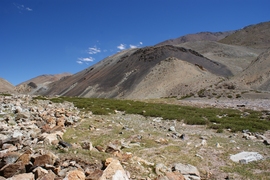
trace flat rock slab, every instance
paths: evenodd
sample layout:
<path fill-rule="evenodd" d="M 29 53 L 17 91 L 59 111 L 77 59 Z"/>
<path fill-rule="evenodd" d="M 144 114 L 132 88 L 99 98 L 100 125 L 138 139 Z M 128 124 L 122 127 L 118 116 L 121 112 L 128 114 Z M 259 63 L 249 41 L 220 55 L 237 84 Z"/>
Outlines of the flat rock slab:
<path fill-rule="evenodd" d="M 257 161 L 263 159 L 263 156 L 257 152 L 243 152 L 233 155 L 231 155 L 230 158 L 232 161 L 241 163 L 242 164 L 246 164 L 253 161 Z"/>

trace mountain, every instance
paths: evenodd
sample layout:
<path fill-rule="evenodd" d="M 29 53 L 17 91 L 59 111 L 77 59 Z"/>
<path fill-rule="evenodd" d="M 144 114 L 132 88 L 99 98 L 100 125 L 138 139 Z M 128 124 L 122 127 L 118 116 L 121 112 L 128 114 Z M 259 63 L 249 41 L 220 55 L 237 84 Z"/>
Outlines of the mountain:
<path fill-rule="evenodd" d="M 15 87 L 15 91 L 19 93 L 23 93 L 34 94 L 38 93 L 39 95 L 39 91 L 43 91 L 43 90 L 47 89 L 47 87 L 50 83 L 54 82 L 71 75 L 70 73 L 60 73 L 62 74 L 48 75 L 41 75 L 26 81 L 19 84 Z"/>
<path fill-rule="evenodd" d="M 265 22 L 253 25 L 251 25 L 239 30 L 223 39 L 222 38 L 219 42 L 227 44 L 242 46 L 250 47 L 255 48 L 262 49 L 266 49 L 270 47 L 270 20 L 269 22 Z"/>
<path fill-rule="evenodd" d="M 206 57 L 215 61 L 219 63 L 222 63 L 228 67 L 234 75 L 236 75 L 240 73 L 245 69 L 247 68 L 249 64 L 259 56 L 264 50 L 241 46 L 224 44 L 218 42 L 212 41 L 197 41 L 193 42 L 188 42 L 180 44 L 178 44 L 178 46 L 183 47 L 194 50 Z"/>
<path fill-rule="evenodd" d="M 251 63 L 240 75 L 233 78 L 233 81 L 237 83 L 240 88 L 246 87 L 250 87 L 253 89 L 264 91 L 270 91 L 270 48 L 264 52 L 253 61 Z"/>
<path fill-rule="evenodd" d="M 156 46 L 165 45 L 176 45 L 187 42 L 205 41 L 217 41 L 222 39 L 229 35 L 230 35 L 235 32 L 233 31 L 228 31 L 224 32 L 202 32 L 194 34 L 190 34 L 183 36 L 182 36 L 178 38 L 167 40 L 157 44 Z"/>
<path fill-rule="evenodd" d="M 182 94 L 181 88 L 186 88 L 185 92 L 187 92 L 202 88 L 210 83 L 217 81 L 218 77 L 227 77 L 233 75 L 227 67 L 220 63 L 215 62 L 203 56 L 195 51 L 181 47 L 166 45 L 164 46 L 148 47 L 123 51 L 113 56 L 107 58 L 97 64 L 86 69 L 74 75 L 51 84 L 51 88 L 44 95 L 55 95 L 74 96 L 93 97 L 116 98 L 144 98 L 165 97 Z M 190 83 L 197 87 L 189 86 Z M 197 83 L 202 81 L 206 83 Z"/>
<path fill-rule="evenodd" d="M 2 78 L 0 78 L 0 92 L 3 93 L 13 93 L 14 92 L 14 88 L 16 88 L 10 83 L 6 80 Z"/>
<path fill-rule="evenodd" d="M 268 47 L 270 41 L 269 26 L 269 22 L 245 27 L 237 31 L 213 33 L 205 32 L 192 35 L 191 34 L 172 40 L 165 41 L 153 46 L 125 50 L 104 59 L 96 64 L 73 75 L 48 83 L 41 83 L 41 85 L 32 80 L 27 81 L 27 87 L 30 88 L 29 92 L 36 94 L 45 95 L 78 96 L 80 97 L 111 98 L 142 99 L 168 97 L 179 97 L 196 95 L 200 96 L 217 97 L 232 97 L 231 92 L 240 95 L 243 89 L 250 90 L 260 90 L 269 91 L 269 70 L 270 64 Z"/>

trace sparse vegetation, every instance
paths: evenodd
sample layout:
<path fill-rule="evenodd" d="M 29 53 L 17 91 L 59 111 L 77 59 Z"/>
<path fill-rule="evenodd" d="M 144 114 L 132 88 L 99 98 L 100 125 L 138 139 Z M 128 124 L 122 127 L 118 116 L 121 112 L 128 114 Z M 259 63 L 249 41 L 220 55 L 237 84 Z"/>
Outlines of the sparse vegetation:
<path fill-rule="evenodd" d="M 35 96 L 37 97 L 33 97 L 33 99 L 40 100 L 47 100 L 49 99 L 43 96 Z"/>
<path fill-rule="evenodd" d="M 270 121 L 261 120 L 260 118 L 262 114 L 262 112 L 247 110 L 244 112 L 237 110 L 231 109 L 205 108 L 201 108 L 168 104 L 160 103 L 148 103 L 140 101 L 127 100 L 105 99 L 86 98 L 70 97 L 59 97 L 51 99 L 51 101 L 56 102 L 60 102 L 69 101 L 74 103 L 74 105 L 84 111 L 91 111 L 97 115 L 103 115 L 114 114 L 115 110 L 122 111 L 128 114 L 139 114 L 145 116 L 158 117 L 162 117 L 163 119 L 183 121 L 188 124 L 193 125 L 206 125 L 210 128 L 217 129 L 231 129 L 232 132 L 241 131 L 247 129 L 252 132 L 260 132 L 265 131 L 270 129 Z M 249 115 L 242 116 L 245 112 Z M 222 118 L 218 118 L 217 115 L 222 116 Z"/>
<path fill-rule="evenodd" d="M 7 93 L 0 93 L 1 96 L 13 96 L 11 94 Z"/>

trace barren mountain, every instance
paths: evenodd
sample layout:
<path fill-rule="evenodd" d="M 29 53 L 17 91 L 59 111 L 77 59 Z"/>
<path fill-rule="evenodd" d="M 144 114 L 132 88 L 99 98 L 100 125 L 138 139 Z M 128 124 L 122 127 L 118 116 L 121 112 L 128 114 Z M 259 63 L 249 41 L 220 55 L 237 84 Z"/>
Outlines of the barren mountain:
<path fill-rule="evenodd" d="M 188 42 L 177 45 L 183 47 L 190 49 L 192 49 L 198 52 L 204 56 L 217 62 L 222 63 L 225 65 L 232 71 L 233 75 L 235 75 L 241 72 L 245 69 L 246 69 L 249 64 L 259 56 L 259 54 L 263 52 L 263 50 L 246 47 L 245 47 L 234 45 L 223 44 L 218 42 L 210 41 L 198 41 L 194 42 Z"/>
<path fill-rule="evenodd" d="M 233 31 L 228 31 L 224 32 L 214 32 L 216 33 L 210 32 L 202 32 L 194 34 L 190 34 L 183 36 L 182 36 L 178 38 L 167 40 L 157 44 L 156 46 L 163 45 L 176 45 L 187 42 L 204 41 L 216 41 L 220 40 L 233 33 L 235 32 Z"/>
<path fill-rule="evenodd" d="M 237 83 L 240 89 L 241 88 L 246 87 L 251 87 L 252 89 L 266 91 L 270 91 L 270 68 L 269 70 L 270 64 L 270 49 L 269 49 L 263 53 L 256 59 L 240 74 L 234 78 L 233 77 L 233 81 Z"/>
<path fill-rule="evenodd" d="M 48 75 L 41 75 L 26 81 L 21 83 L 15 87 L 15 90 L 20 93 L 27 93 L 34 94 L 38 92 L 38 91 L 42 91 L 43 89 L 47 89 L 48 84 L 52 83 L 53 82 L 57 81 L 63 78 L 72 75 L 69 73 L 60 73 L 62 74 Z"/>
<path fill-rule="evenodd" d="M 144 99 L 151 98 L 170 97 L 174 96 L 178 97 L 189 96 L 203 91 L 202 96 L 206 94 L 211 95 L 216 94 L 216 96 L 228 97 L 231 91 L 236 87 L 259 90 L 269 90 L 269 76 L 267 58 L 269 61 L 269 50 L 265 51 L 270 45 L 270 22 L 249 26 L 237 31 L 212 33 L 206 32 L 191 34 L 172 40 L 165 41 L 153 46 L 142 48 L 125 50 L 109 57 L 90 67 L 73 75 L 61 79 L 57 81 L 52 80 L 48 80 L 48 77 L 40 76 L 38 82 L 32 79 L 26 82 L 18 88 L 20 92 L 27 92 L 44 95 L 56 95 L 90 97 Z"/>
<path fill-rule="evenodd" d="M 270 22 L 263 22 L 265 23 L 260 23 L 255 25 L 251 25 L 239 30 L 223 39 L 219 41 L 219 42 L 227 44 L 243 46 L 256 48 L 265 49 L 269 48 L 270 46 Z"/>
<path fill-rule="evenodd" d="M 167 46 L 149 47 L 138 49 L 133 49 L 121 52 L 113 56 L 107 58 L 97 64 L 86 69 L 74 75 L 53 83 L 51 88 L 44 94 L 49 95 L 58 95 L 73 96 L 94 97 L 119 98 L 142 98 L 165 97 L 186 93 L 190 93 L 196 89 L 202 88 L 218 80 L 218 77 L 227 77 L 232 75 L 231 71 L 224 65 L 216 62 L 204 57 L 195 51 L 185 48 L 166 45 Z M 178 88 L 184 88 L 187 90 L 182 90 Z"/>
<path fill-rule="evenodd" d="M 13 93 L 14 91 L 14 86 L 6 80 L 2 78 L 0 78 L 0 92 L 2 92 Z"/>

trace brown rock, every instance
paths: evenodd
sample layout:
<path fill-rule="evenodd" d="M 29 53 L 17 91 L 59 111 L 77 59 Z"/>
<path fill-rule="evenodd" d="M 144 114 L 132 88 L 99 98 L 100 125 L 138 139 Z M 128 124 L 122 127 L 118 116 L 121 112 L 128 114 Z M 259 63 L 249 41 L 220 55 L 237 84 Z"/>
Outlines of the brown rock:
<path fill-rule="evenodd" d="M 2 163 L 3 161 L 5 165 L 8 164 L 15 163 L 15 162 L 20 156 L 20 154 L 16 152 L 9 152 L 5 154 L 3 158 L 2 156 Z"/>
<path fill-rule="evenodd" d="M 74 171 L 69 171 L 66 176 L 65 179 L 66 180 L 85 180 L 85 176 L 84 172 L 83 172 L 79 170 L 72 170 Z"/>
<path fill-rule="evenodd" d="M 65 127 L 65 118 L 63 117 L 59 118 L 57 120 L 57 126 Z"/>
<path fill-rule="evenodd" d="M 56 176 L 55 175 L 52 171 L 47 171 L 49 172 L 36 180 L 51 180 L 55 179 Z"/>
<path fill-rule="evenodd" d="M 19 174 L 7 179 L 8 180 L 35 180 L 34 174 L 32 173 L 22 173 L 24 174 Z"/>
<path fill-rule="evenodd" d="M 62 131 L 63 130 L 63 126 L 55 126 L 49 130 L 49 133 L 53 133 L 58 131 Z"/>
<path fill-rule="evenodd" d="M 105 165 L 106 167 L 115 159 L 111 158 L 107 158 L 105 161 Z"/>
<path fill-rule="evenodd" d="M 33 172 L 35 174 L 35 178 L 37 179 L 44 176 L 44 175 L 48 174 L 48 171 L 47 170 L 42 168 L 43 167 L 38 167 L 34 169 Z"/>
<path fill-rule="evenodd" d="M 24 167 L 22 166 L 22 162 L 18 162 L 16 163 L 8 164 L 1 168 L 0 171 L 0 176 L 5 176 L 3 177 L 8 178 L 20 173 Z"/>
<path fill-rule="evenodd" d="M 99 180 L 103 173 L 103 171 L 99 169 L 91 170 L 87 169 L 86 171 L 85 169 L 85 173 L 87 177 L 86 176 L 86 180 Z"/>
<path fill-rule="evenodd" d="M 166 177 L 170 180 L 185 180 L 184 176 L 179 172 L 175 172 L 177 171 L 173 172 L 168 172 L 166 173 Z"/>
<path fill-rule="evenodd" d="M 44 166 L 46 164 L 53 165 L 54 163 L 54 159 L 51 155 L 47 154 L 46 154 L 39 156 L 35 158 L 34 162 L 34 166 Z"/>
<path fill-rule="evenodd" d="M 30 158 L 32 157 L 30 157 L 32 153 L 32 152 L 30 149 L 26 151 L 15 161 L 18 162 L 22 162 L 22 166 L 24 166 L 28 164 L 29 164 Z"/>

